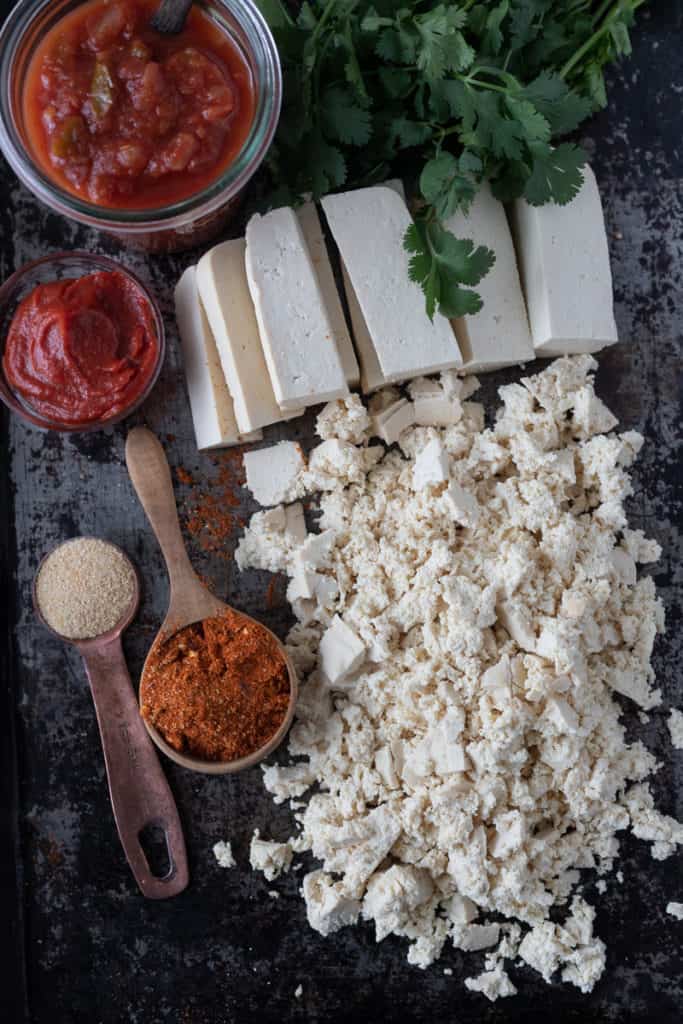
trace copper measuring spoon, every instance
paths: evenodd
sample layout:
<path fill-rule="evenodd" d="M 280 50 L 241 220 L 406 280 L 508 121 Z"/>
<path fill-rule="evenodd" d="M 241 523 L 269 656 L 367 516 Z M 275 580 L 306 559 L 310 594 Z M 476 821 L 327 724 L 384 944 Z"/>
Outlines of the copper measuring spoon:
<path fill-rule="evenodd" d="M 227 610 L 269 633 L 277 643 L 287 667 L 290 685 L 290 694 L 287 712 L 279 728 L 265 744 L 245 757 L 227 762 L 209 762 L 181 753 L 169 745 L 155 728 L 145 720 L 145 726 L 158 748 L 177 763 L 189 769 L 210 774 L 226 774 L 250 767 L 262 760 L 282 742 L 292 721 L 298 693 L 297 676 L 291 661 L 279 640 L 267 627 L 215 597 L 198 578 L 190 562 L 183 540 L 178 519 L 170 470 L 163 448 L 155 434 L 143 427 L 135 427 L 129 432 L 126 443 L 126 460 L 131 480 L 160 545 L 166 564 L 170 582 L 170 594 L 168 611 L 150 651 L 161 641 L 167 639 L 182 628 L 207 618 L 223 614 Z M 149 654 L 141 676 L 142 681 L 150 658 Z"/>
<path fill-rule="evenodd" d="M 75 640 L 59 634 L 45 620 L 37 599 L 36 583 L 42 567 L 56 548 L 41 561 L 33 583 L 33 603 L 38 619 L 55 637 L 76 647 L 83 659 L 94 703 L 101 739 L 111 801 L 118 833 L 130 868 L 143 895 L 151 899 L 162 899 L 177 895 L 185 889 L 190 879 L 183 833 L 175 801 L 156 754 L 142 723 L 121 643 L 121 635 L 135 617 L 140 597 L 138 575 L 125 553 L 116 548 L 134 572 L 135 590 L 130 606 L 121 619 L 112 629 L 94 638 Z M 153 874 L 140 841 L 140 835 L 147 827 L 158 827 L 164 832 L 170 865 L 168 873 L 161 878 Z"/>

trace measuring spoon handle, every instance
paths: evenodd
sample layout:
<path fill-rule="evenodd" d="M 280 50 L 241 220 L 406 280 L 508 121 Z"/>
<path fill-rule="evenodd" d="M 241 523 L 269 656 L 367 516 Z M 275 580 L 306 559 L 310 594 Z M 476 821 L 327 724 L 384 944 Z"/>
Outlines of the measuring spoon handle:
<path fill-rule="evenodd" d="M 183 541 L 178 518 L 170 470 L 163 447 L 154 433 L 145 427 L 135 427 L 128 433 L 125 449 L 127 467 L 136 492 L 161 547 L 172 584 L 177 580 L 196 578 Z"/>
<path fill-rule="evenodd" d="M 188 886 L 189 874 L 184 837 L 175 801 L 141 717 L 125 661 L 119 637 L 104 645 L 80 647 L 85 664 L 95 706 L 104 755 L 112 806 L 119 836 L 132 872 L 143 895 L 152 899 L 161 899 L 177 895 Z M 153 874 L 140 841 L 141 832 L 148 827 L 158 827 L 164 832 L 170 865 L 168 874 L 161 878 Z"/>

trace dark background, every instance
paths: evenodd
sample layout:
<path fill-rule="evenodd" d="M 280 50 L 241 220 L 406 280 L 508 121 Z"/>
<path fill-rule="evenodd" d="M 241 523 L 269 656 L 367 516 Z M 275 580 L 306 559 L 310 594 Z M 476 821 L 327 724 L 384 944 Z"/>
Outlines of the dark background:
<path fill-rule="evenodd" d="M 72 438 L 44 434 L 3 417 L 0 450 L 0 571 L 4 589 L 0 706 L 0 949 L 0 1022 L 226 1024 L 233 1021 L 528 1021 L 679 1021 L 683 1015 L 682 924 L 664 913 L 667 900 L 683 900 L 681 857 L 655 863 L 644 844 L 624 839 L 621 884 L 613 876 L 601 897 L 587 875 L 583 892 L 598 908 L 597 931 L 608 944 L 607 972 L 590 997 L 567 985 L 546 986 L 530 969 L 511 970 L 520 995 L 493 1005 L 463 989 L 462 979 L 481 970 L 483 957 L 447 950 L 439 964 L 423 972 L 406 964 L 406 943 L 390 937 L 377 947 L 369 926 L 346 930 L 326 940 L 308 928 L 295 872 L 271 885 L 248 869 L 248 843 L 255 826 L 269 839 L 290 835 L 290 812 L 272 805 L 257 768 L 238 777 L 204 778 L 165 764 L 182 813 L 191 860 L 192 884 L 183 895 L 166 903 L 147 902 L 139 895 L 122 856 L 109 805 L 95 719 L 79 656 L 39 628 L 31 611 L 30 584 L 39 560 L 54 544 L 79 532 L 97 534 L 123 545 L 141 569 L 144 581 L 143 605 L 124 642 L 134 679 L 164 611 L 167 587 L 159 551 L 131 489 L 122 457 L 126 428 Z M 656 646 L 655 662 L 665 702 L 644 725 L 624 701 L 631 736 L 642 738 L 663 762 L 654 785 L 660 809 L 683 818 L 682 754 L 670 747 L 666 721 L 668 704 L 683 703 L 680 664 L 681 498 L 680 441 L 683 232 L 682 190 L 683 3 L 652 3 L 634 32 L 635 55 L 611 76 L 609 109 L 588 126 L 584 138 L 600 181 L 610 237 L 617 317 L 623 342 L 600 357 L 599 389 L 626 427 L 642 430 L 648 441 L 635 470 L 630 520 L 663 543 L 664 556 L 653 571 L 667 607 L 668 633 Z M 153 287 L 165 311 L 170 347 L 163 377 L 140 417 L 164 438 L 172 465 L 187 468 L 205 488 L 220 470 L 220 461 L 196 453 L 180 368 L 172 310 L 172 287 L 193 254 L 171 260 L 119 252 L 115 243 L 55 217 L 33 200 L 4 163 L 0 164 L 0 273 L 3 277 L 32 258 L 64 247 L 113 253 Z M 229 601 L 257 615 L 283 635 L 288 623 L 282 588 L 265 611 L 266 574 L 239 575 L 228 556 L 206 555 L 194 539 L 190 548 L 197 566 Z M 231 838 L 239 867 L 228 872 L 217 868 L 210 847 L 220 838 Z M 267 439 L 310 436 L 311 417 L 285 428 L 269 428 Z M 513 372 L 488 377 L 484 389 L 488 409 L 493 408 L 495 387 L 517 375 Z M 191 488 L 177 486 L 182 516 L 192 509 Z M 242 518 L 254 509 L 243 493 Z"/>

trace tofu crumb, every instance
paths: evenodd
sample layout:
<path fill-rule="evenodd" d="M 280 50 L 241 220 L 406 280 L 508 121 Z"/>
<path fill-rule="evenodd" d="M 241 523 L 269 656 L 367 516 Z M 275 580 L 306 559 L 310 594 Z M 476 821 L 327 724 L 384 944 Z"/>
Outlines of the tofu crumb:
<path fill-rule="evenodd" d="M 301 998 L 303 993 L 303 988 L 301 984 L 299 984 L 295 990 L 294 992 L 294 996 L 297 1000 Z"/>
<path fill-rule="evenodd" d="M 230 841 L 218 841 L 213 847 L 213 852 L 218 865 L 222 868 L 231 868 L 236 866 L 236 862 L 233 855 Z"/>
<path fill-rule="evenodd" d="M 668 726 L 671 738 L 671 742 L 675 749 L 683 750 L 683 712 L 673 707 L 670 711 L 670 716 L 668 720 Z"/>
<path fill-rule="evenodd" d="M 672 901 L 667 904 L 666 909 L 667 914 L 668 914 L 679 920 L 683 920 L 683 903 L 677 902 Z"/>

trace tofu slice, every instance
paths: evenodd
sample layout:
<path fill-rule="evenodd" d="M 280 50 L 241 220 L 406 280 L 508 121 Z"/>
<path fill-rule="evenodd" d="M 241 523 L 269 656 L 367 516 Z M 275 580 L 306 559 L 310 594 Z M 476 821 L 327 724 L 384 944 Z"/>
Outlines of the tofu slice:
<path fill-rule="evenodd" d="M 284 410 L 331 400 L 348 394 L 348 387 L 335 342 L 333 327 L 325 307 L 322 291 L 296 215 L 290 208 L 281 208 L 262 216 L 254 215 L 246 226 L 246 271 L 255 308 L 265 357 L 276 399 Z"/>
<path fill-rule="evenodd" d="M 459 365 L 462 361 L 450 321 L 437 314 L 432 323 L 426 314 L 423 294 L 419 286 L 409 280 L 409 257 L 403 246 L 403 237 L 412 220 L 404 200 L 389 186 L 377 186 L 322 198 L 322 205 L 339 250 L 377 355 L 381 371 L 386 381 L 393 382 Z"/>
<path fill-rule="evenodd" d="M 487 182 L 483 183 L 467 214 L 459 211 L 445 222 L 445 227 L 461 238 L 471 238 L 476 246 L 483 245 L 493 250 L 496 257 L 494 266 L 476 287 L 483 301 L 483 308 L 475 315 L 462 317 L 452 321 L 464 363 L 463 370 L 472 373 L 485 372 L 533 360 L 535 356 L 511 233 L 503 205 L 493 195 Z"/>
<path fill-rule="evenodd" d="M 363 394 L 369 394 L 383 387 L 387 382 L 382 372 L 372 339 L 343 260 L 340 258 L 344 286 L 358 358 L 360 365 L 360 384 Z M 390 179 L 385 182 L 384 186 L 391 189 L 405 201 L 405 195 L 403 185 L 400 179 Z"/>
<path fill-rule="evenodd" d="M 360 364 L 360 385 L 364 394 L 369 394 L 383 387 L 387 382 L 381 369 L 375 348 L 346 268 L 342 260 L 342 274 L 352 327 Z"/>
<path fill-rule="evenodd" d="M 584 185 L 574 200 L 565 206 L 551 204 L 535 207 L 520 199 L 512 203 L 511 218 L 534 347 L 538 355 L 545 356 L 594 352 L 619 340 L 613 310 L 612 278 L 602 206 L 595 176 L 589 166 L 584 166 Z"/>
<path fill-rule="evenodd" d="M 283 416 L 274 394 L 259 335 L 258 327 L 246 277 L 245 260 L 245 243 L 243 239 L 235 239 L 221 244 L 211 249 L 201 258 L 197 267 L 197 287 L 215 339 L 228 388 L 232 397 L 237 424 L 240 431 L 248 431 L 282 420 Z"/>
<path fill-rule="evenodd" d="M 175 289 L 175 307 L 183 357 L 185 375 L 198 450 L 203 450 L 239 444 L 245 441 L 261 439 L 261 430 L 240 436 L 231 397 L 228 390 L 215 342 L 205 313 L 201 305 L 197 288 L 195 267 L 189 267 L 182 275 Z"/>
<path fill-rule="evenodd" d="M 360 382 L 360 370 L 342 306 L 329 257 L 317 209 L 313 202 L 307 202 L 296 210 L 297 215 L 308 251 L 316 273 L 326 309 L 332 326 L 335 341 L 342 366 L 349 387 L 356 387 Z"/>

